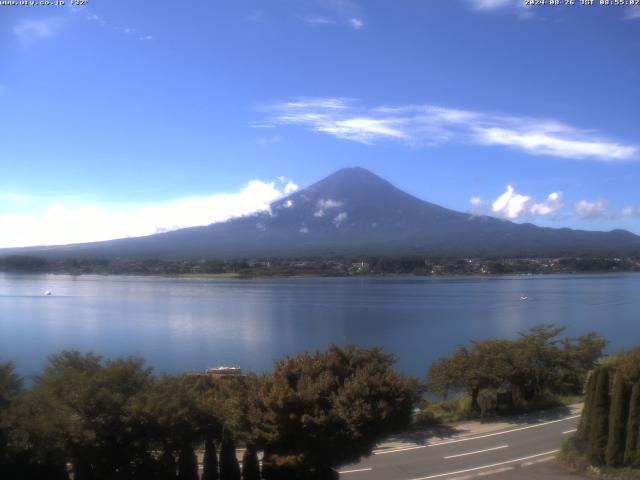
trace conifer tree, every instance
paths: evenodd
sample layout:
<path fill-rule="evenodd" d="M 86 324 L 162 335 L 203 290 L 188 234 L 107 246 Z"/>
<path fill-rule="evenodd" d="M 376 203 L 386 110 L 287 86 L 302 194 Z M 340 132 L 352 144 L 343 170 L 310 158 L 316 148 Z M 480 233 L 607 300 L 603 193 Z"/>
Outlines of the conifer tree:
<path fill-rule="evenodd" d="M 239 465 L 236 456 L 235 445 L 232 439 L 227 435 L 224 439 L 221 446 L 220 467 L 220 480 L 241 480 L 241 474 Z"/>
<path fill-rule="evenodd" d="M 260 472 L 258 459 L 257 455 L 257 451 L 254 445 L 248 445 L 244 453 L 242 462 L 243 466 L 242 471 L 242 476 L 243 480 L 260 480 Z"/>
<path fill-rule="evenodd" d="M 601 367 L 597 379 L 594 396 L 591 408 L 590 421 L 590 427 L 588 445 L 588 456 L 591 463 L 595 465 L 601 465 L 605 463 L 605 454 L 607 445 L 607 441 L 609 422 L 610 398 L 609 390 L 610 376 L 610 372 L 608 367 Z"/>
<path fill-rule="evenodd" d="M 595 396 L 595 388 L 597 381 L 597 377 L 601 369 L 597 368 L 592 370 L 588 376 L 585 388 L 585 395 L 584 404 L 576 436 L 583 440 L 588 440 L 591 423 L 591 413 L 593 400 Z"/>
<path fill-rule="evenodd" d="M 183 446 L 180 450 L 178 462 L 178 480 L 198 480 L 198 470 L 197 459 L 193 447 L 189 444 Z"/>
<path fill-rule="evenodd" d="M 159 480 L 177 480 L 176 472 L 177 468 L 174 455 L 172 451 L 168 448 L 165 448 L 160 458 L 159 470 L 160 468 Z"/>
<path fill-rule="evenodd" d="M 203 465 L 203 471 L 202 480 L 219 480 L 218 465 L 217 453 L 213 437 L 210 433 L 208 433 L 205 440 L 205 447 Z"/>
<path fill-rule="evenodd" d="M 626 431 L 626 425 L 628 418 L 628 404 L 629 400 L 628 391 L 625 379 L 621 373 L 617 373 L 614 378 L 609 417 L 609 427 L 606 454 L 606 465 L 613 467 L 618 467 L 622 465 L 625 451 Z"/>
<path fill-rule="evenodd" d="M 627 435 L 623 463 L 627 466 L 636 466 L 640 465 L 640 381 L 637 381 L 632 387 L 629 405 L 629 412 L 627 426 Z"/>

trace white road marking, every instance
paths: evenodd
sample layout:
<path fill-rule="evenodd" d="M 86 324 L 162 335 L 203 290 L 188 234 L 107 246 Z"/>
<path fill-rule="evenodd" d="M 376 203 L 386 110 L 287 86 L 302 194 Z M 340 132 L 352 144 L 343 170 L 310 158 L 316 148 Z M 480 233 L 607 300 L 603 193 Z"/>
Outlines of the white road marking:
<path fill-rule="evenodd" d="M 552 460 L 556 457 L 551 456 L 549 457 L 548 457 L 523 463 L 519 466 L 524 467 L 526 467 L 541 463 L 547 462 Z"/>
<path fill-rule="evenodd" d="M 578 418 L 582 415 L 578 414 L 560 419 L 549 421 L 508 430 L 470 437 L 467 437 L 422 445 L 418 445 L 407 447 L 403 447 L 392 449 L 378 450 L 373 452 L 374 455 L 378 455 L 401 452 L 443 445 L 491 437 L 540 427 L 577 418 Z"/>
<path fill-rule="evenodd" d="M 494 447 L 476 451 L 458 454 L 443 457 L 445 458 L 443 459 L 449 459 L 476 454 L 492 451 L 501 449 L 508 448 L 509 445 L 502 445 L 500 446 Z"/>
<path fill-rule="evenodd" d="M 430 447 L 444 445 L 461 442 L 491 437 L 530 429 L 544 426 L 556 423 L 563 421 L 574 419 L 580 417 L 580 415 L 574 415 L 566 418 L 550 421 L 545 422 L 533 425 L 526 426 L 513 429 L 486 434 L 473 437 L 464 438 L 444 441 L 436 443 L 431 443 L 426 446 Z"/>
<path fill-rule="evenodd" d="M 577 428 L 573 429 L 572 429 L 564 431 L 561 433 L 564 435 L 576 432 L 577 430 Z"/>
<path fill-rule="evenodd" d="M 384 454 L 401 452 L 411 450 L 426 448 L 429 445 L 418 445 L 414 446 L 408 447 L 403 447 L 395 449 L 384 450 L 374 451 L 373 454 L 376 455 L 380 455 Z"/>
<path fill-rule="evenodd" d="M 507 471 L 513 470 L 516 468 L 512 466 L 508 466 L 510 467 L 503 467 L 501 468 L 479 473 L 479 474 L 476 475 L 480 477 L 491 475 L 493 475 Z"/>
<path fill-rule="evenodd" d="M 355 473 L 370 471 L 373 469 L 371 468 L 361 468 L 363 469 L 346 470 L 337 472 L 340 474 L 344 474 Z"/>
<path fill-rule="evenodd" d="M 501 462 L 472 468 L 451 472 L 415 478 L 410 480 L 426 480 L 464 473 L 496 467 L 513 463 L 519 462 L 530 459 L 553 454 L 558 452 L 560 450 L 554 450 L 537 454 Z"/>

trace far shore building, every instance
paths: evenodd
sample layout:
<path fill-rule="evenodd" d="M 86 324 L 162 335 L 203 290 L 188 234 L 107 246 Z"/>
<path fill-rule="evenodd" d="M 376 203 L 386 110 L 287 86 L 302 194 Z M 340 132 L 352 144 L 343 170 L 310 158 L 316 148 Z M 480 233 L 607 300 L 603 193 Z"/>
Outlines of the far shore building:
<path fill-rule="evenodd" d="M 216 380 L 226 378 L 237 377 L 243 375 L 242 371 L 240 367 L 232 367 L 220 366 L 222 367 L 210 368 L 207 369 L 203 372 L 189 372 L 185 373 L 185 376 L 190 377 L 207 377 Z"/>

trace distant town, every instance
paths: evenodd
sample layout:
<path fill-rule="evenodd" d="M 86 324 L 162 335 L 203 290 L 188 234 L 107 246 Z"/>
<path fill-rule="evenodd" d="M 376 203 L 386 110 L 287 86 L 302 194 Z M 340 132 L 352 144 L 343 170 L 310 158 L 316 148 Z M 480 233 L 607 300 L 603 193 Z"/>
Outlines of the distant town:
<path fill-rule="evenodd" d="M 0 258 L 0 271 L 11 272 L 70 274 L 74 275 L 89 274 L 157 275 L 186 276 L 212 278 L 243 278 L 281 276 L 342 276 L 411 275 L 484 275 L 507 274 L 535 274 L 597 272 L 640 272 L 640 258 L 572 257 L 548 258 L 544 257 L 528 258 L 431 258 L 419 256 L 378 256 L 288 259 L 280 258 L 230 260 L 170 260 L 162 259 L 134 260 L 67 259 L 63 260 L 49 260 L 37 257 L 19 255 Z"/>

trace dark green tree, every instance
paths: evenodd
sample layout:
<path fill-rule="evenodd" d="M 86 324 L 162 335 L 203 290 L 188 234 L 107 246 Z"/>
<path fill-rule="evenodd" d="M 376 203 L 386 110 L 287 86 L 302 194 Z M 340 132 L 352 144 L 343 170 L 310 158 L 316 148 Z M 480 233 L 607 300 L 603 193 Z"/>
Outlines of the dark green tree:
<path fill-rule="evenodd" d="M 566 363 L 563 374 L 562 385 L 568 393 L 575 393 L 580 392 L 583 387 L 588 374 L 596 365 L 597 361 L 602 358 L 603 351 L 608 342 L 598 334 L 593 331 L 587 334 L 576 338 L 567 338 L 562 340 L 563 351 Z"/>
<path fill-rule="evenodd" d="M 262 380 L 259 392 L 260 414 L 255 417 L 255 428 L 259 433 L 256 437 L 269 453 L 267 469 L 278 469 L 278 480 L 290 474 L 305 478 L 319 478 L 333 475 L 333 468 L 357 460 L 362 456 L 370 454 L 377 442 L 389 435 L 405 428 L 410 424 L 413 408 L 419 397 L 419 389 L 415 382 L 393 371 L 394 356 L 386 354 L 378 349 L 367 350 L 355 347 L 340 348 L 334 345 L 327 351 L 288 357 L 276 363 L 274 371 Z"/>
<path fill-rule="evenodd" d="M 251 444 L 247 446 L 243 455 L 242 466 L 242 480 L 260 480 L 260 470 L 256 447 Z"/>
<path fill-rule="evenodd" d="M 623 461 L 624 465 L 636 467 L 640 465 L 640 381 L 638 381 L 632 386 L 629 407 L 629 412 L 627 424 L 627 433 L 625 449 Z"/>
<path fill-rule="evenodd" d="M 586 441 L 589 437 L 589 433 L 591 425 L 591 414 L 597 381 L 597 377 L 601 370 L 599 369 L 594 369 L 588 376 L 584 393 L 584 404 L 580 419 L 576 436 L 581 439 Z"/>
<path fill-rule="evenodd" d="M 451 357 L 442 358 L 432 364 L 429 370 L 427 378 L 427 389 L 444 400 L 446 400 L 451 392 L 466 387 L 466 372 L 468 364 L 468 351 L 463 347 L 459 347 Z"/>
<path fill-rule="evenodd" d="M 613 467 L 621 467 L 624 458 L 626 435 L 626 426 L 628 418 L 629 392 L 623 375 L 618 373 L 614 376 L 609 417 L 609 428 L 606 452 L 606 465 Z"/>
<path fill-rule="evenodd" d="M 158 477 L 159 480 L 177 480 L 177 466 L 175 456 L 173 451 L 169 448 L 165 448 L 162 452 L 159 461 L 158 470 L 159 468 Z"/>
<path fill-rule="evenodd" d="M 589 434 L 587 454 L 591 463 L 595 465 L 601 465 L 605 464 L 605 457 L 609 425 L 610 397 L 610 367 L 599 367 L 600 372 L 597 377 L 597 381 L 591 409 Z"/>
<path fill-rule="evenodd" d="M 238 462 L 234 443 L 230 436 L 226 435 L 223 440 L 221 445 L 220 464 L 220 480 L 240 480 L 241 476 L 240 467 Z"/>
<path fill-rule="evenodd" d="M 219 479 L 217 454 L 214 440 L 212 434 L 206 434 L 205 445 L 204 451 L 203 468 L 202 480 L 217 480 Z"/>
<path fill-rule="evenodd" d="M 198 467 L 196 455 L 193 447 L 189 442 L 188 444 L 183 445 L 179 452 L 178 461 L 178 480 L 198 480 Z"/>

